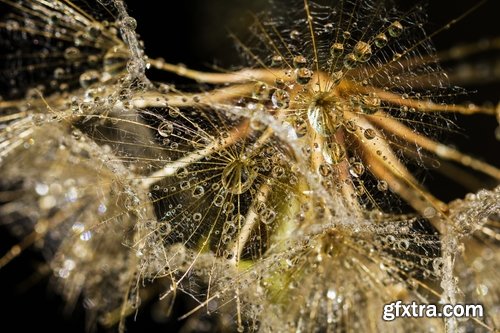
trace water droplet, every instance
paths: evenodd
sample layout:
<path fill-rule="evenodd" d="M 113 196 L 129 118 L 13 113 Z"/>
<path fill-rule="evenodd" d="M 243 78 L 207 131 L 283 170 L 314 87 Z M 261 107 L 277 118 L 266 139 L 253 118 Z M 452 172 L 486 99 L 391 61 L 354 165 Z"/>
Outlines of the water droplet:
<path fill-rule="evenodd" d="M 349 168 L 349 172 L 352 176 L 357 178 L 361 177 L 364 173 L 365 172 L 365 168 L 363 164 L 359 162 L 355 162 L 351 164 Z"/>
<path fill-rule="evenodd" d="M 275 178 L 281 178 L 285 176 L 285 169 L 281 166 L 274 166 L 272 169 L 272 176 Z"/>
<path fill-rule="evenodd" d="M 232 202 L 226 202 L 223 207 L 223 211 L 227 214 L 225 215 L 230 215 L 235 209 L 236 207 L 234 203 Z"/>
<path fill-rule="evenodd" d="M 80 234 L 85 230 L 84 226 L 85 225 L 79 222 L 76 222 L 76 223 L 72 225 L 71 230 L 76 234 Z"/>
<path fill-rule="evenodd" d="M 79 58 L 81 54 L 79 49 L 75 47 L 69 47 L 65 49 L 64 54 L 65 59 L 70 60 L 75 60 Z"/>
<path fill-rule="evenodd" d="M 370 58 L 372 54 L 372 50 L 370 45 L 368 43 L 361 41 L 359 41 L 355 46 L 353 50 L 353 53 L 357 59 L 357 61 L 363 62 L 367 62 Z"/>
<path fill-rule="evenodd" d="M 374 129 L 370 128 L 364 130 L 364 135 L 366 139 L 371 140 L 375 138 L 376 137 L 376 133 Z"/>
<path fill-rule="evenodd" d="M 35 191 L 38 195 L 43 196 L 47 194 L 48 194 L 49 190 L 49 186 L 47 184 L 41 183 L 36 183 L 35 187 Z"/>
<path fill-rule="evenodd" d="M 439 276 L 441 275 L 444 264 L 443 259 L 441 258 L 434 258 L 432 262 L 432 266 L 435 274 Z"/>
<path fill-rule="evenodd" d="M 222 173 L 222 185 L 230 192 L 234 194 L 240 194 L 248 190 L 252 185 L 254 180 L 257 175 L 253 169 L 245 162 L 239 159 L 237 159 L 228 164 L 224 169 Z"/>
<path fill-rule="evenodd" d="M 402 239 L 398 241 L 397 246 L 399 250 L 403 251 L 408 250 L 410 244 L 408 240 L 406 239 Z"/>
<path fill-rule="evenodd" d="M 245 220 L 246 220 L 245 216 L 240 214 L 237 214 L 232 218 L 231 223 L 239 229 L 245 224 Z"/>
<path fill-rule="evenodd" d="M 35 126 L 39 126 L 43 125 L 46 120 L 46 118 L 45 114 L 39 113 L 32 115 L 32 120 Z"/>
<path fill-rule="evenodd" d="M 135 30 L 137 27 L 137 21 L 133 18 L 129 16 L 128 16 L 123 19 L 120 22 L 123 27 L 130 30 Z"/>
<path fill-rule="evenodd" d="M 79 104 L 79 112 L 83 114 L 88 114 L 92 113 L 93 105 L 91 103 L 83 102 Z"/>
<path fill-rule="evenodd" d="M 392 245 L 395 243 L 396 239 L 393 235 L 388 235 L 385 239 L 386 243 L 391 246 Z"/>
<path fill-rule="evenodd" d="M 302 136 L 306 134 L 307 134 L 307 125 L 306 121 L 302 118 L 298 118 L 295 120 L 294 127 L 295 131 L 298 136 Z"/>
<path fill-rule="evenodd" d="M 328 23 L 324 25 L 324 31 L 327 32 L 333 32 L 334 28 L 334 24 L 332 23 Z"/>
<path fill-rule="evenodd" d="M 393 57 L 393 61 L 398 61 L 402 56 L 402 54 L 400 53 L 394 53 Z M 401 80 L 402 79 L 398 76 L 395 76 L 394 78 L 394 82 L 400 82 Z"/>
<path fill-rule="evenodd" d="M 281 78 L 276 78 L 275 83 L 276 88 L 280 89 L 284 89 L 286 86 L 285 81 Z"/>
<path fill-rule="evenodd" d="M 5 22 L 5 26 L 6 30 L 10 31 L 14 31 L 19 29 L 20 27 L 20 23 L 14 20 L 8 20 Z"/>
<path fill-rule="evenodd" d="M 168 115 L 173 118 L 177 118 L 181 114 L 180 110 L 176 107 L 169 106 L 168 109 Z"/>
<path fill-rule="evenodd" d="M 172 122 L 168 121 L 163 121 L 158 127 L 158 134 L 163 137 L 168 137 L 172 134 L 174 130 L 174 126 Z"/>
<path fill-rule="evenodd" d="M 304 56 L 300 55 L 298 55 L 293 58 L 293 63 L 295 67 L 295 68 L 299 68 L 304 67 L 307 65 L 307 60 Z"/>
<path fill-rule="evenodd" d="M 271 65 L 274 67 L 281 67 L 283 65 L 284 61 L 283 57 L 279 55 L 274 55 L 271 60 Z"/>
<path fill-rule="evenodd" d="M 488 294 L 489 290 L 488 286 L 483 284 L 479 284 L 476 289 L 477 294 L 481 296 L 486 296 Z"/>
<path fill-rule="evenodd" d="M 372 114 L 378 111 L 379 108 L 381 104 L 381 100 L 376 95 L 370 94 L 372 95 L 366 95 L 361 98 L 361 109 L 364 113 L 368 114 Z"/>
<path fill-rule="evenodd" d="M 90 231 L 86 231 L 84 232 L 80 235 L 80 239 L 83 241 L 89 241 L 92 237 L 92 232 Z"/>
<path fill-rule="evenodd" d="M 359 128 L 354 120 L 350 120 L 348 121 L 343 123 L 344 127 L 348 132 L 353 133 Z"/>
<path fill-rule="evenodd" d="M 180 183 L 180 188 L 181 190 L 185 190 L 191 187 L 189 186 L 191 185 L 189 181 L 183 181 L 181 182 Z"/>
<path fill-rule="evenodd" d="M 246 108 L 251 111 L 258 113 L 260 112 L 264 112 L 265 108 L 264 104 L 260 103 L 256 103 L 252 101 L 246 104 Z"/>
<path fill-rule="evenodd" d="M 188 174 L 189 173 L 187 168 L 183 167 L 182 167 L 178 169 L 176 173 L 176 177 L 180 179 L 185 178 Z"/>
<path fill-rule="evenodd" d="M 426 207 L 423 212 L 423 216 L 426 218 L 431 218 L 435 217 L 436 213 L 436 212 L 435 208 L 431 207 Z"/>
<path fill-rule="evenodd" d="M 292 30 L 290 33 L 290 37 L 292 40 L 296 40 L 300 38 L 300 34 L 301 35 L 299 31 L 295 30 Z"/>
<path fill-rule="evenodd" d="M 381 48 L 382 48 L 387 45 L 388 41 L 388 40 L 387 36 L 383 33 L 379 33 L 375 38 L 375 43 L 376 47 Z"/>
<path fill-rule="evenodd" d="M 256 99 L 261 100 L 266 99 L 268 95 L 268 92 L 267 85 L 263 83 L 259 82 L 255 84 L 252 93 L 252 97 Z"/>
<path fill-rule="evenodd" d="M 88 35 L 92 38 L 97 38 L 100 34 L 102 30 L 101 28 L 102 27 L 97 24 L 93 24 L 89 26 L 88 26 L 86 30 Z"/>
<path fill-rule="evenodd" d="M 271 98 L 272 103 L 275 108 L 279 109 L 288 108 L 290 100 L 290 97 L 288 93 L 284 90 L 280 89 L 276 89 L 272 95 Z"/>
<path fill-rule="evenodd" d="M 398 37 L 402 34 L 403 30 L 403 26 L 402 25 L 399 21 L 395 21 L 389 26 L 388 31 L 390 36 L 393 37 Z"/>
<path fill-rule="evenodd" d="M 330 166 L 327 164 L 321 163 L 318 170 L 321 176 L 326 177 L 330 175 L 332 171 Z"/>
<path fill-rule="evenodd" d="M 313 75 L 313 72 L 307 68 L 303 67 L 297 70 L 297 82 L 300 84 L 304 85 L 308 83 L 311 79 Z"/>
<path fill-rule="evenodd" d="M 199 198 L 200 197 L 204 194 L 205 191 L 203 186 L 199 185 L 195 187 L 193 191 L 193 197 Z"/>
<path fill-rule="evenodd" d="M 128 73 L 138 73 L 140 69 L 140 64 L 136 59 L 132 59 L 127 62 L 126 67 Z"/>
<path fill-rule="evenodd" d="M 104 214 L 107 210 L 107 206 L 106 205 L 101 203 L 101 205 L 100 203 L 97 210 L 100 215 Z"/>
<path fill-rule="evenodd" d="M 253 130 L 257 131 L 261 131 L 265 129 L 266 127 L 266 125 L 262 122 L 257 119 L 253 118 L 252 118 L 250 122 L 250 126 Z"/>
<path fill-rule="evenodd" d="M 338 57 L 343 54 L 344 50 L 344 45 L 341 43 L 333 43 L 330 48 L 330 53 L 332 57 Z"/>
<path fill-rule="evenodd" d="M 333 289 L 329 289 L 327 292 L 327 298 L 331 300 L 336 300 L 337 294 L 335 290 Z"/>
<path fill-rule="evenodd" d="M 77 140 L 81 139 L 82 133 L 80 130 L 73 130 L 72 133 L 71 133 L 74 139 Z"/>
<path fill-rule="evenodd" d="M 217 207 L 222 207 L 222 206 L 224 202 L 224 197 L 221 195 L 219 194 L 215 196 L 213 200 L 213 204 Z"/>
<path fill-rule="evenodd" d="M 269 225 L 275 220 L 276 216 L 276 212 L 271 209 L 267 208 L 260 213 L 261 220 L 264 224 Z"/>
<path fill-rule="evenodd" d="M 379 180 L 377 184 L 377 189 L 380 191 L 387 191 L 388 189 L 388 183 L 384 180 Z"/>
<path fill-rule="evenodd" d="M 94 70 L 88 70 L 80 75 L 79 80 L 81 87 L 86 89 L 87 88 L 93 84 L 99 82 L 101 75 L 98 71 Z"/>
<path fill-rule="evenodd" d="M 313 129 L 319 134 L 323 136 L 328 136 L 334 133 L 341 124 L 340 120 L 342 116 L 341 113 L 334 104 L 329 103 L 321 99 L 317 99 L 319 100 L 312 102 L 308 108 L 308 112 L 307 114 L 309 122 Z"/>
<path fill-rule="evenodd" d="M 323 148 L 322 154 L 326 162 L 333 165 L 337 164 L 344 160 L 346 157 L 346 153 L 343 147 L 339 144 L 335 142 L 331 142 L 326 145 Z"/>
<path fill-rule="evenodd" d="M 55 69 L 53 75 L 55 79 L 62 79 L 64 77 L 65 71 L 63 68 L 59 67 Z"/>
<path fill-rule="evenodd" d="M 356 56 L 352 53 L 350 53 L 346 55 L 344 59 L 343 64 L 346 69 L 352 69 L 356 67 L 357 65 L 358 60 Z"/>

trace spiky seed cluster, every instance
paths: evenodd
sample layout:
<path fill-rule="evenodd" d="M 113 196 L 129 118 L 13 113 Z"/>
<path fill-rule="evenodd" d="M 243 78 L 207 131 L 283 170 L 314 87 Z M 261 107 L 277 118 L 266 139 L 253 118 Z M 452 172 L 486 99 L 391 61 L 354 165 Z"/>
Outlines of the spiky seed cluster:
<path fill-rule="evenodd" d="M 16 195 L 0 208 L 0 214 L 25 240 L 0 259 L 0 267 L 18 255 L 24 246 L 34 243 L 52 251 L 48 259 L 64 294 L 71 301 L 82 295 L 89 311 L 97 315 L 105 325 L 114 325 L 136 310 L 141 301 L 159 297 L 170 308 L 175 297 L 183 291 L 199 303 L 187 314 L 215 312 L 234 317 L 229 326 L 240 331 L 452 331 L 458 328 L 497 328 L 495 270 L 498 265 L 498 191 L 482 191 L 450 206 L 436 198 L 421 185 L 407 167 L 408 156 L 423 165 L 422 150 L 439 159 L 451 161 L 481 171 L 498 182 L 500 170 L 427 137 L 425 129 L 443 123 L 440 114 L 447 112 L 495 114 L 491 108 L 440 104 L 440 95 L 448 89 L 441 70 L 435 63 L 428 37 L 422 31 L 419 7 L 405 15 L 386 7 L 383 2 L 345 0 L 331 7 L 305 0 L 285 4 L 293 11 L 286 17 L 275 15 L 256 18 L 250 43 L 236 42 L 252 64 L 234 73 L 202 73 L 156 60 L 149 60 L 150 65 L 212 85 L 211 90 L 188 94 L 165 84 L 150 83 L 144 76 L 145 60 L 134 32 L 136 24 L 118 0 L 105 8 L 119 19 L 100 22 L 70 1 L 29 1 L 18 5 L 5 1 L 22 15 L 0 25 L 15 41 L 26 42 L 26 35 L 43 37 L 37 57 L 9 56 L 24 65 L 10 74 L 16 88 L 8 93 L 9 100 L 1 102 L 0 166 L 8 187 L 16 187 Z M 385 322 L 380 318 L 383 304 L 397 300 L 427 302 L 480 302 L 488 308 L 489 317 L 466 321 L 425 319 Z M 53 72 L 54 83 L 42 88 L 31 74 L 38 67 Z M 414 209 L 406 211 L 394 207 L 399 197 Z M 30 74 L 36 89 L 25 89 Z"/>

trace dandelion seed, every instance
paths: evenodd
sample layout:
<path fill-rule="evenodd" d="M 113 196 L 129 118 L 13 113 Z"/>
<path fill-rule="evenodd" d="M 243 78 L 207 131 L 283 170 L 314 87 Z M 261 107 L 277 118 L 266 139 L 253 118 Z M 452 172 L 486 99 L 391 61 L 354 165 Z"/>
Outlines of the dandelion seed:
<path fill-rule="evenodd" d="M 168 301 L 168 314 L 182 293 L 197 303 L 179 317 L 183 319 L 213 316 L 224 330 L 253 331 L 426 331 L 494 329 L 499 325 L 495 314 L 499 192 L 484 189 L 459 201 L 447 203 L 424 185 L 418 169 L 434 167 L 472 184 L 477 181 L 456 166 L 474 170 L 496 185 L 500 179 L 500 169 L 441 143 L 433 135 L 437 128 L 451 128 L 444 114 L 499 114 L 492 106 L 449 104 L 446 98 L 460 93 L 437 65 L 429 35 L 423 32 L 420 7 L 401 13 L 382 2 L 345 0 L 329 5 L 307 0 L 276 4 L 273 14 L 255 17 L 249 42 L 233 38 L 247 60 L 239 70 L 205 74 L 163 59 L 148 59 L 135 32 L 138 22 L 127 14 L 122 1 L 98 2 L 101 13 L 69 1 L 35 1 L 5 2 L 13 13 L 0 27 L 10 41 L 30 44 L 30 56 L 18 51 L 6 56 L 13 69 L 6 72 L 9 88 L 0 104 L 0 167 L 2 171 L 0 216 L 23 240 L 0 258 L 1 268 L 32 244 L 39 244 L 51 252 L 50 266 L 58 280 L 61 294 L 72 304 L 82 295 L 88 308 L 104 324 L 123 330 L 124 319 L 150 300 Z M 389 323 L 380 320 L 382 305 L 400 299 L 433 303 L 469 300 L 486 305 L 488 316 L 467 321 L 419 319 L 418 328 L 410 319 Z M 145 68 L 168 71 L 195 81 L 189 89 L 149 81 Z M 460 50 L 470 53 L 470 45 Z"/>

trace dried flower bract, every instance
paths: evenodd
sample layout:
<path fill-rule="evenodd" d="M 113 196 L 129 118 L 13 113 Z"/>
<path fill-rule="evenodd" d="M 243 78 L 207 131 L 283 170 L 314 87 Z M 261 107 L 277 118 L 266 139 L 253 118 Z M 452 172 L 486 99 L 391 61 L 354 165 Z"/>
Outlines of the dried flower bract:
<path fill-rule="evenodd" d="M 102 325 L 124 327 L 124 319 L 139 310 L 141 303 L 157 302 L 168 317 L 183 294 L 196 302 L 181 318 L 188 318 L 184 329 L 194 331 L 211 316 L 212 331 L 311 332 L 465 332 L 494 331 L 500 326 L 498 309 L 499 201 L 500 169 L 439 141 L 453 127 L 449 115 L 489 114 L 493 123 L 499 111 L 491 105 L 453 104 L 452 97 L 463 93 L 440 67 L 430 39 L 446 27 L 426 33 L 424 9 L 418 5 L 403 13 L 384 1 L 274 1 L 270 13 L 254 16 L 248 39 L 232 36 L 244 59 L 242 68 L 218 72 L 201 72 L 146 56 L 135 30 L 138 22 L 127 14 L 122 0 L 97 1 L 95 6 L 67 0 L 1 1 L 9 13 L 0 24 L 0 34 L 6 49 L 1 70 L 8 86 L 0 103 L 0 220 L 22 240 L 0 259 L 1 268 L 30 246 L 38 246 L 46 256 L 60 293 L 72 304 L 81 297 L 90 315 Z M 427 303 L 481 303 L 487 314 L 481 318 L 408 318 L 387 322 L 382 319 L 383 304 L 397 301 Z M 427 188 L 416 168 L 438 168 L 453 179 L 473 171 L 484 179 L 479 191 L 448 204 Z M 193 80 L 189 91 L 147 79 L 148 68 Z M 463 46 L 441 56 L 446 60 L 484 50 Z"/>

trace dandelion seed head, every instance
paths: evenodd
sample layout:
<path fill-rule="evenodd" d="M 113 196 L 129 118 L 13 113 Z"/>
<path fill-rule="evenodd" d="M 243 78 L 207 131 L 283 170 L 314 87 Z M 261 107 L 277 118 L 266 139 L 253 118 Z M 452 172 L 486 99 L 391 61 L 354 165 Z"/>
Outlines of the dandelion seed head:
<path fill-rule="evenodd" d="M 494 267 L 498 237 L 498 190 L 484 190 L 448 205 L 422 184 L 424 168 L 440 168 L 450 162 L 482 172 L 494 181 L 500 178 L 498 169 L 437 140 L 439 129 L 451 129 L 444 113 L 492 113 L 491 107 L 452 105 L 445 99 L 462 91 L 452 86 L 437 62 L 429 36 L 422 28 L 424 14 L 419 6 L 405 13 L 377 1 L 341 1 L 327 5 L 319 1 L 274 2 L 272 11 L 255 16 L 248 41 L 233 37 L 244 59 L 240 70 L 204 73 L 160 59 L 147 59 L 135 30 L 139 23 L 127 14 L 123 1 L 98 2 L 103 13 L 66 2 L 33 1 L 21 2 L 0 29 L 19 50 L 9 54 L 7 66 L 18 61 L 8 76 L 10 88 L 0 104 L 0 169 L 15 191 L 5 191 L 7 202 L 0 207 L 0 215 L 14 231 L 41 246 L 58 281 L 57 288 L 70 304 L 82 296 L 89 311 L 107 325 L 122 327 L 123 319 L 152 298 L 171 305 L 183 294 L 197 304 L 180 318 L 213 316 L 226 328 L 241 331 L 295 331 L 452 330 L 458 323 L 424 318 L 417 325 L 410 321 L 386 323 L 373 313 L 395 299 L 433 303 L 470 299 L 495 307 Z M 146 68 L 167 71 L 195 81 L 190 89 L 148 80 Z M 496 318 L 477 322 L 467 321 L 464 327 L 494 327 Z M 0 267 L 22 252 L 19 246 L 0 259 Z M 33 58 L 22 55 L 24 49 L 32 50 Z"/>

